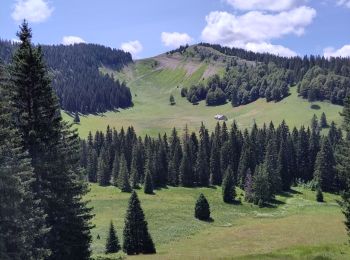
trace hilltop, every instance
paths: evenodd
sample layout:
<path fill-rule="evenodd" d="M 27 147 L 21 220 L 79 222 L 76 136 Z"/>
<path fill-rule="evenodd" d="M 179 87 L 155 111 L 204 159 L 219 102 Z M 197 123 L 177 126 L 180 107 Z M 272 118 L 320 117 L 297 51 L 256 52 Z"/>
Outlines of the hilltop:
<path fill-rule="evenodd" d="M 137 60 L 129 64 L 119 71 L 103 66 L 99 67 L 102 73 L 111 75 L 115 78 L 125 82 L 131 90 L 134 106 L 129 108 L 97 115 L 81 116 L 81 124 L 77 126 L 82 137 L 86 137 L 89 131 L 102 130 L 108 125 L 117 129 L 131 125 L 141 134 L 156 135 L 160 132 L 169 132 L 173 126 L 181 130 L 187 124 L 191 130 L 197 130 L 202 122 L 212 130 L 216 122 L 214 115 L 219 114 L 227 115 L 229 124 L 235 119 L 242 128 L 251 127 L 254 121 L 259 125 L 273 121 L 278 125 L 284 118 L 290 127 L 298 127 L 302 124 L 309 125 L 311 117 L 315 114 L 319 117 L 324 111 L 329 121 L 339 123 L 341 106 L 334 105 L 329 102 L 314 101 L 314 106 L 306 100 L 298 97 L 297 87 L 290 88 L 290 96 L 278 102 L 267 102 L 263 97 L 246 105 L 234 107 L 229 103 L 223 105 L 210 107 L 206 105 L 205 101 L 200 101 L 197 105 L 193 105 L 181 96 L 181 89 L 195 84 L 206 83 L 210 77 L 216 74 L 223 76 L 227 65 L 234 59 L 238 65 L 255 66 L 258 62 L 242 59 L 235 56 L 226 55 L 210 47 L 194 45 L 181 52 L 177 51 L 170 53 L 166 53 L 150 58 Z M 171 94 L 175 97 L 176 105 L 172 106 L 168 103 Z M 72 120 L 66 113 L 64 118 Z M 316 106 L 316 110 L 311 108 Z"/>

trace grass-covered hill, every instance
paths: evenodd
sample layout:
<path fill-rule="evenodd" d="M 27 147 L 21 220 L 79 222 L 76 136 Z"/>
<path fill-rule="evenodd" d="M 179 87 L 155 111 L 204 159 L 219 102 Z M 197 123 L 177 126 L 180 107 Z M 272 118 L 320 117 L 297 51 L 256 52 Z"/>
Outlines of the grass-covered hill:
<path fill-rule="evenodd" d="M 207 106 L 205 101 L 200 101 L 197 105 L 193 105 L 185 98 L 181 97 L 181 89 L 190 87 L 195 84 L 206 83 L 211 76 L 217 74 L 222 77 L 225 73 L 227 64 L 233 60 L 240 66 L 253 66 L 255 62 L 224 54 L 208 46 L 191 46 L 184 53 L 177 52 L 164 54 L 151 58 L 138 60 L 119 71 L 114 70 L 105 66 L 99 68 L 102 73 L 107 73 L 127 83 L 131 90 L 134 106 L 126 109 L 96 115 L 80 116 L 81 124 L 77 126 L 82 137 L 86 137 L 89 131 L 100 130 L 104 131 L 107 125 L 118 128 L 133 125 L 138 133 L 156 135 L 160 132 L 168 132 L 174 127 L 181 129 L 187 124 L 191 130 L 198 130 L 202 121 L 211 130 L 216 123 L 215 114 L 222 114 L 227 116 L 229 123 L 235 120 L 241 128 L 251 127 L 255 120 L 258 125 L 272 121 L 278 124 L 284 119 L 290 127 L 309 124 L 314 113 L 319 117 L 323 111 L 326 115 L 328 120 L 339 123 L 341 107 L 326 101 L 309 103 L 306 99 L 299 98 L 296 87 L 289 88 L 290 95 L 278 102 L 273 101 L 269 102 L 262 98 L 248 104 L 232 108 L 231 102 L 218 106 Z M 176 104 L 172 106 L 169 101 L 170 94 L 175 97 Z M 74 120 L 69 115 L 65 114 L 66 120 Z"/>

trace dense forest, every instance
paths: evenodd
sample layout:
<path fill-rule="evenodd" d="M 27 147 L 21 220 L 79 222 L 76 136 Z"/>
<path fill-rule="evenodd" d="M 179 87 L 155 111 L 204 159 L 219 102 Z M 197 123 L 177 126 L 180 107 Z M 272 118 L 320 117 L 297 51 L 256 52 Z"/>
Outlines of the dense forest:
<path fill-rule="evenodd" d="M 201 60 L 208 58 L 218 59 L 218 55 L 211 52 L 204 52 L 199 47 L 209 47 L 232 58 L 224 61 L 227 63 L 224 75 L 221 79 L 217 76 L 210 78 L 206 84 L 193 85 L 188 89 L 182 89 L 182 96 L 187 98 L 191 103 L 195 104 L 199 101 L 206 100 L 207 105 L 220 105 L 230 101 L 233 106 L 243 105 L 254 101 L 260 98 L 266 98 L 267 101 L 278 101 L 289 95 L 289 87 L 297 85 L 298 91 L 301 97 L 306 98 L 310 101 L 321 100 L 328 100 L 335 104 L 342 105 L 345 97 L 350 90 L 350 58 L 333 58 L 327 59 L 321 56 L 297 57 L 287 58 L 265 53 L 266 54 L 255 53 L 241 49 L 224 47 L 216 45 L 202 43 L 194 47 L 195 52 L 200 56 Z M 169 55 L 176 52 L 185 53 L 188 46 L 183 46 L 169 53 Z"/>
<path fill-rule="evenodd" d="M 309 183 L 314 189 L 319 188 L 328 192 L 338 192 L 344 188 L 345 182 L 344 177 L 338 174 L 334 169 L 336 163 L 334 153 L 337 146 L 343 139 L 341 130 L 336 127 L 333 122 L 329 127 L 329 134 L 325 137 L 320 135 L 320 129 L 329 126 L 324 115 L 320 121 L 314 115 L 311 128 L 289 129 L 285 122 L 276 127 L 272 124 L 259 128 L 255 124 L 251 131 L 237 129 L 236 122 L 228 129 L 225 122 L 221 125 L 218 123 L 213 133 L 209 133 L 202 123 L 198 137 L 196 133 L 190 133 L 185 127 L 183 136 L 179 137 L 175 128 L 169 138 L 165 135 L 154 139 L 147 136 L 143 139 L 137 136 L 132 126 L 118 131 L 108 127 L 106 133 L 100 132 L 90 133 L 87 140 L 82 140 L 81 166 L 86 169 L 86 176 L 90 182 L 98 182 L 101 186 L 114 185 L 127 192 L 144 184 L 146 194 L 152 192 L 154 188 L 161 188 L 166 186 L 205 187 L 212 185 L 222 185 L 227 172 L 232 172 L 232 180 L 235 185 L 247 190 L 251 190 L 251 194 L 246 194 L 254 202 L 268 203 L 276 193 L 289 190 L 292 185 L 299 183 Z M 257 195 L 261 185 L 268 185 L 264 190 L 269 196 Z M 256 184 L 263 181 L 265 184 Z"/>
<path fill-rule="evenodd" d="M 51 46 L 46 45 L 41 47 L 46 64 L 50 68 L 50 72 L 52 80 L 52 85 L 59 99 L 60 104 L 63 109 L 71 112 L 92 113 L 102 112 L 119 108 L 125 108 L 132 105 L 132 97 L 129 89 L 126 84 L 113 79 L 111 76 L 102 74 L 99 70 L 100 66 L 104 66 L 115 70 L 119 70 L 132 61 L 131 55 L 123 51 L 109 48 L 100 45 L 92 44 L 77 44 L 67 46 L 63 45 Z M 9 41 L 0 41 L 0 57 L 8 64 L 11 60 L 13 52 L 18 48 L 18 44 L 13 43 Z"/>

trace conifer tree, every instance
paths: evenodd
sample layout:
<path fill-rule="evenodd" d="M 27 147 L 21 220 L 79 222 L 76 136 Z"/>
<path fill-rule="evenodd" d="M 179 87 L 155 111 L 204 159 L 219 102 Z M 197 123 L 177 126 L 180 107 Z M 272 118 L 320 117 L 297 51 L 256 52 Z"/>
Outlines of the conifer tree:
<path fill-rule="evenodd" d="M 123 232 L 123 251 L 129 255 L 141 254 L 139 253 L 148 254 L 152 254 L 156 253 L 155 247 L 151 237 L 148 231 L 147 223 L 137 195 L 135 191 L 133 191 L 130 198 L 126 215 L 125 220 L 125 224 Z"/>
<path fill-rule="evenodd" d="M 50 251 L 46 246 L 45 239 L 47 235 L 47 230 L 45 222 L 45 216 L 38 200 L 34 198 L 32 183 L 34 177 L 33 170 L 30 164 L 30 160 L 27 153 L 22 150 L 20 137 L 11 120 L 12 109 L 8 99 L 8 87 L 10 87 L 3 77 L 4 69 L 0 63 L 0 195 L 0 259 L 41 259 L 45 258 L 49 255 Z"/>
<path fill-rule="evenodd" d="M 266 150 L 265 158 L 264 163 L 264 169 L 267 173 L 268 175 L 268 179 L 270 183 L 269 188 L 270 186 L 271 193 L 275 194 L 276 193 L 281 191 L 282 189 L 282 185 L 281 176 L 279 175 L 278 168 L 277 146 L 275 138 L 273 138 L 269 140 Z"/>
<path fill-rule="evenodd" d="M 342 211 L 345 217 L 345 221 L 344 223 L 349 236 L 350 236 L 350 155 L 349 157 L 350 151 L 350 94 L 344 99 L 344 106 L 343 110 L 341 114 L 343 118 L 343 123 L 342 127 L 345 133 L 345 137 L 343 141 L 339 146 L 336 155 L 336 160 L 337 164 L 336 167 L 339 174 L 339 179 L 344 180 L 344 184 L 339 184 L 339 186 L 343 186 L 344 191 L 342 193 L 342 199 L 340 202 L 341 208 L 342 206 Z"/>
<path fill-rule="evenodd" d="M 74 116 L 74 123 L 79 124 L 80 123 L 80 119 L 79 114 L 77 111 Z"/>
<path fill-rule="evenodd" d="M 328 138 L 324 138 L 322 142 L 321 150 L 318 153 L 316 159 L 314 175 L 314 178 L 319 185 L 323 192 L 324 191 L 329 192 L 333 190 L 334 189 L 335 171 L 335 161 L 332 148 L 329 143 Z"/>
<path fill-rule="evenodd" d="M 224 178 L 222 184 L 222 189 L 223 201 L 226 203 L 233 203 L 235 200 L 236 195 L 235 188 L 234 178 L 232 169 L 230 166 L 226 169 Z"/>
<path fill-rule="evenodd" d="M 121 249 L 117 235 L 115 228 L 112 221 L 111 221 L 110 225 L 107 239 L 105 249 L 105 253 L 107 254 L 120 252 L 118 251 Z"/>
<path fill-rule="evenodd" d="M 208 202 L 204 195 L 201 193 L 195 205 L 195 218 L 206 221 L 210 220 L 210 207 Z"/>
<path fill-rule="evenodd" d="M 180 185 L 185 187 L 189 187 L 193 186 L 193 172 L 190 160 L 189 147 L 189 146 L 186 142 L 184 145 L 184 149 L 182 158 L 179 171 L 179 183 Z"/>
<path fill-rule="evenodd" d="M 255 204 L 259 204 L 259 206 L 263 205 L 269 201 L 270 201 L 272 197 L 272 193 L 270 185 L 269 176 L 264 164 L 259 164 L 256 168 L 253 179 L 253 184 L 254 202 Z"/>
<path fill-rule="evenodd" d="M 328 126 L 328 124 L 325 113 L 323 111 L 320 119 L 320 126 L 321 130 L 323 128 L 327 128 Z"/>
<path fill-rule="evenodd" d="M 119 167 L 119 158 L 118 153 L 115 153 L 114 160 L 113 159 L 112 174 L 111 172 L 112 177 L 112 181 L 114 186 L 118 187 L 118 183 Z"/>
<path fill-rule="evenodd" d="M 176 104 L 174 96 L 171 94 L 169 99 L 170 105 L 175 105 Z"/>
<path fill-rule="evenodd" d="M 253 177 L 252 177 L 250 169 L 249 168 L 246 174 L 246 177 L 244 189 L 245 193 L 245 198 L 244 196 L 245 201 L 249 202 L 253 202 L 254 201 L 253 184 Z"/>
<path fill-rule="evenodd" d="M 222 179 L 221 175 L 220 158 L 220 150 L 218 144 L 215 140 L 211 148 L 210 159 L 210 184 L 213 185 L 221 185 Z"/>
<path fill-rule="evenodd" d="M 149 168 L 148 163 L 146 163 L 145 177 L 144 182 L 144 193 L 147 194 L 154 194 L 153 183 L 153 181 L 150 169 Z"/>
<path fill-rule="evenodd" d="M 210 173 L 209 169 L 208 156 L 208 152 L 209 142 L 208 133 L 203 123 L 202 122 L 201 127 L 199 133 L 199 146 L 197 156 L 195 171 L 196 175 L 197 183 L 201 186 L 208 186 L 209 184 L 209 179 Z"/>
<path fill-rule="evenodd" d="M 107 151 L 105 147 L 103 147 L 99 158 L 98 159 L 98 160 L 97 178 L 99 185 L 103 186 L 107 186 L 110 185 L 111 174 L 109 164 L 109 160 L 107 155 Z"/>
<path fill-rule="evenodd" d="M 324 202 L 324 200 L 322 190 L 319 186 L 317 189 L 316 196 L 316 201 L 319 202 Z"/>
<path fill-rule="evenodd" d="M 132 189 L 136 189 L 138 188 L 139 180 L 139 175 L 137 165 L 137 159 L 136 155 L 133 150 L 133 155 L 134 155 L 132 159 L 130 175 L 130 182 Z"/>
<path fill-rule="evenodd" d="M 124 155 L 121 156 L 119 171 L 118 176 L 118 188 L 123 192 L 131 192 L 132 190 L 131 186 L 130 186 L 128 169 L 127 168 L 127 164 Z"/>
<path fill-rule="evenodd" d="M 91 209 L 87 207 L 87 202 L 82 200 L 83 195 L 87 193 L 87 185 L 81 179 L 82 174 L 79 162 L 79 154 L 80 142 L 76 131 L 70 130 L 70 126 L 62 121 L 59 103 L 51 87 L 47 69 L 44 64 L 42 52 L 40 47 L 33 47 L 31 41 L 32 36 L 31 31 L 27 23 L 23 21 L 18 34 L 20 40 L 19 47 L 15 53 L 10 67 L 11 99 L 15 111 L 13 115 L 17 130 L 21 137 L 21 146 L 28 151 L 34 171 L 35 179 L 33 183 L 35 198 L 40 200 L 46 215 L 46 224 L 50 228 L 46 238 L 51 254 L 48 259 L 88 259 L 91 253 L 90 248 L 91 237 L 90 232 L 91 226 L 90 221 L 92 217 Z"/>

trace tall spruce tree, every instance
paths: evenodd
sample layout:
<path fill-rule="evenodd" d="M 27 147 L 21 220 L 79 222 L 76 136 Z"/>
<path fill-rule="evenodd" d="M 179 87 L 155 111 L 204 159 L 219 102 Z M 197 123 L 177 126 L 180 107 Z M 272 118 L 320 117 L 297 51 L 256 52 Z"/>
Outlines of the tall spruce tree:
<path fill-rule="evenodd" d="M 260 206 L 264 205 L 266 203 L 272 199 L 272 195 L 271 184 L 269 179 L 269 175 L 266 169 L 264 164 L 261 164 L 256 167 L 253 179 L 253 187 L 254 199 L 254 203 L 259 205 Z"/>
<path fill-rule="evenodd" d="M 135 191 L 133 191 L 129 200 L 128 207 L 125 219 L 125 224 L 123 232 L 123 251 L 129 255 L 141 254 L 139 253 L 148 254 L 152 254 L 157 253 L 151 236 L 148 231 L 147 223 L 137 195 Z"/>
<path fill-rule="evenodd" d="M 106 147 L 102 147 L 102 150 L 99 158 L 98 159 L 97 179 L 98 183 L 102 186 L 106 186 L 110 185 L 111 175 L 111 173 L 109 165 L 109 161 L 108 150 L 107 151 Z"/>
<path fill-rule="evenodd" d="M 179 173 L 179 183 L 180 185 L 185 187 L 189 187 L 193 186 L 193 169 L 191 165 L 190 156 L 190 151 L 189 144 L 187 143 L 184 144 L 183 154 L 180 166 Z"/>
<path fill-rule="evenodd" d="M 117 233 L 114 226 L 112 220 L 110 224 L 110 225 L 107 239 L 105 249 L 105 253 L 108 254 L 112 253 L 116 253 L 121 249 L 117 235 Z"/>
<path fill-rule="evenodd" d="M 318 153 L 316 159 L 314 175 L 314 178 L 319 185 L 322 191 L 324 191 L 329 192 L 334 190 L 335 170 L 335 160 L 332 148 L 327 137 L 322 140 L 322 144 L 321 149 Z"/>
<path fill-rule="evenodd" d="M 147 194 L 152 194 L 154 193 L 154 189 L 152 175 L 150 169 L 149 162 L 147 162 L 146 165 L 145 173 L 144 184 L 144 193 Z"/>
<path fill-rule="evenodd" d="M 235 188 L 234 177 L 232 168 L 230 166 L 226 169 L 222 185 L 222 191 L 223 201 L 226 203 L 233 203 L 235 200 L 236 195 Z"/>
<path fill-rule="evenodd" d="M 19 46 L 13 57 L 12 63 L 10 67 L 10 80 L 12 84 L 11 93 L 11 100 L 15 110 L 13 116 L 18 132 L 22 138 L 21 146 L 28 151 L 34 171 L 35 179 L 33 183 L 35 198 L 40 200 L 47 218 L 46 223 L 50 229 L 46 238 L 51 254 L 48 259 L 86 259 L 90 258 L 91 227 L 91 209 L 87 207 L 87 202 L 82 200 L 82 196 L 88 192 L 87 186 L 82 179 L 82 174 L 79 162 L 79 154 L 80 142 L 76 131 L 70 130 L 70 126 L 63 122 L 61 115 L 58 101 L 51 87 L 47 69 L 44 64 L 42 52 L 40 47 L 34 48 L 31 43 L 32 33 L 27 23 L 23 21 L 18 34 L 20 41 Z"/>
<path fill-rule="evenodd" d="M 131 192 L 132 190 L 131 186 L 130 186 L 128 169 L 127 168 L 127 163 L 125 158 L 123 154 L 121 157 L 119 170 L 118 177 L 118 188 L 123 192 Z"/>
<path fill-rule="evenodd" d="M 201 193 L 199 197 L 196 202 L 195 207 L 195 213 L 194 215 L 197 219 L 206 221 L 210 220 L 210 207 L 208 202 L 204 195 Z"/>
<path fill-rule="evenodd" d="M 199 146 L 197 156 L 195 172 L 198 185 L 203 186 L 208 186 L 209 184 L 209 175 L 210 177 L 208 158 L 208 152 L 207 150 L 209 146 L 209 142 L 208 133 L 203 123 L 202 122 L 201 127 L 199 133 L 200 140 L 199 141 Z"/>
<path fill-rule="evenodd" d="M 21 140 L 11 120 L 12 109 L 8 99 L 8 91 L 11 87 L 4 78 L 4 68 L 0 65 L 0 195 L 0 259 L 44 259 L 49 255 L 50 251 L 46 246 L 45 239 L 48 231 L 45 225 L 45 216 L 38 200 L 34 198 L 32 183 L 34 179 L 33 170 L 30 164 L 30 160 L 27 153 L 23 151 L 23 147 L 21 147 Z"/>
<path fill-rule="evenodd" d="M 339 146 L 338 150 L 336 154 L 337 170 L 340 176 L 339 179 L 343 179 L 345 183 L 343 185 L 339 183 L 339 186 L 343 186 L 342 200 L 340 202 L 341 208 L 342 206 L 342 211 L 345 217 L 345 221 L 344 223 L 349 236 L 350 236 L 350 155 L 349 157 L 350 151 L 350 95 L 348 95 L 344 101 L 344 106 L 343 110 L 341 114 L 343 117 L 343 123 L 342 127 L 346 135 L 343 141 Z"/>

